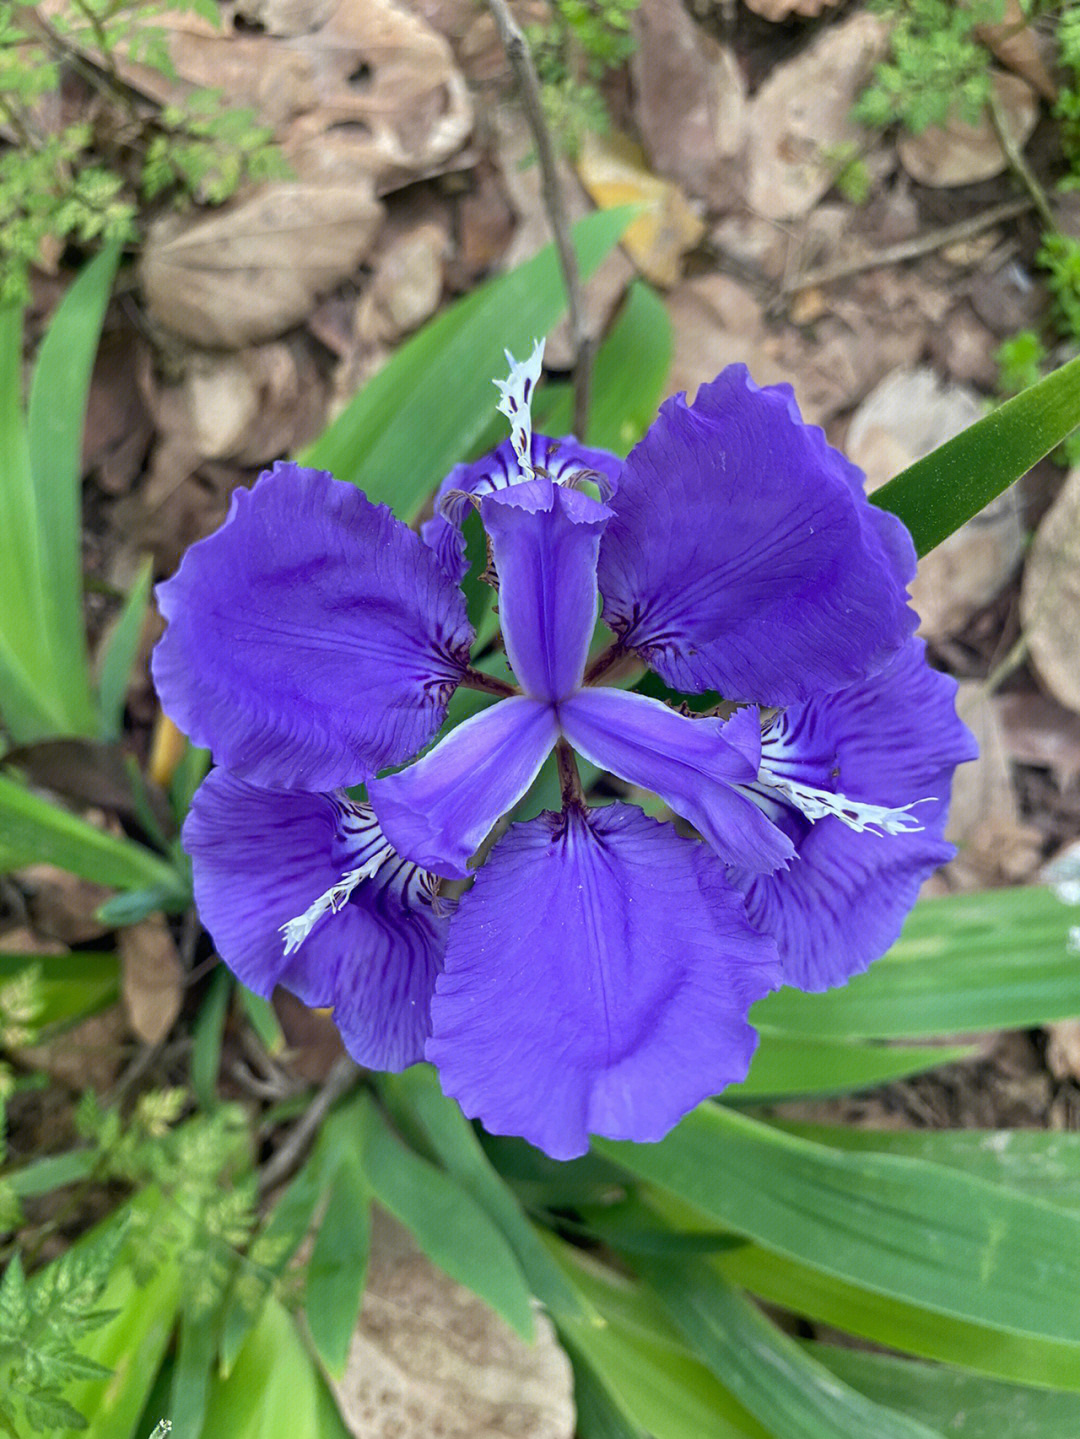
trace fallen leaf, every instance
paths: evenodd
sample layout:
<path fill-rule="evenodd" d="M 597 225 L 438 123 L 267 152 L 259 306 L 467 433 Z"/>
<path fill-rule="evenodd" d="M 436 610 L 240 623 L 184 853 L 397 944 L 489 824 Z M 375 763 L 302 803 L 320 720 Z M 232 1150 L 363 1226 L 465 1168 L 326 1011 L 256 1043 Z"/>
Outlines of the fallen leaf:
<path fill-rule="evenodd" d="M 603 137 L 588 135 L 582 144 L 577 171 L 588 193 L 602 210 L 630 203 L 645 207 L 625 231 L 620 244 L 644 277 L 656 285 L 669 289 L 681 277 L 682 257 L 698 243 L 705 231 L 705 224 L 677 185 L 653 174 L 645 167 L 643 151 L 625 136 L 614 134 Z"/>
<path fill-rule="evenodd" d="M 1023 627 L 1038 674 L 1055 698 L 1072 711 L 1080 714 L 1080 467 L 1068 472 L 1056 501 L 1040 522 L 1026 561 L 1021 592 L 1020 610 Z"/>
<path fill-rule="evenodd" d="M 475 1295 L 440 1271 L 416 1246 L 408 1232 L 376 1208 L 373 1225 L 370 1265 L 361 1315 L 341 1380 L 331 1383 L 341 1414 L 355 1439 L 537 1439 L 572 1439 L 575 1423 L 570 1366 L 545 1315 L 537 1312 L 535 1342 L 527 1345 Z"/>
<path fill-rule="evenodd" d="M 901 134 L 897 144 L 900 161 L 909 175 L 921 184 L 937 188 L 950 188 L 979 182 L 1001 174 L 1008 168 L 1008 161 L 989 115 L 985 115 L 975 124 L 969 124 L 954 116 L 945 126 L 929 126 L 918 134 Z M 1030 85 L 1016 75 L 996 72 L 991 79 L 1005 129 L 1020 150 L 1033 133 L 1038 116 L 1038 100 Z"/>
<path fill-rule="evenodd" d="M 1080 1019 L 1050 1023 L 1046 1029 L 1047 1036 L 1046 1065 L 1055 1079 L 1080 1081 Z"/>
<path fill-rule="evenodd" d="M 124 1009 L 133 1032 L 144 1043 L 154 1045 L 166 1037 L 179 1015 L 183 1000 L 184 974 L 175 943 L 163 918 L 159 915 L 120 930 L 118 944 L 121 961 L 121 991 Z"/>
<path fill-rule="evenodd" d="M 1001 16 L 998 21 L 975 26 L 974 35 L 985 44 L 1002 64 L 1033 86 L 1048 102 L 1053 103 L 1057 97 L 1057 88 L 1044 62 L 1037 43 L 1035 31 L 1018 0 L 1004 0 Z"/>
<path fill-rule="evenodd" d="M 304 319 L 316 297 L 351 273 L 368 251 L 382 221 L 382 208 L 370 187 L 275 183 L 210 215 L 180 218 L 170 215 L 152 226 L 142 253 L 141 276 L 149 310 L 160 323 L 202 346 L 233 348 L 274 337 Z"/>

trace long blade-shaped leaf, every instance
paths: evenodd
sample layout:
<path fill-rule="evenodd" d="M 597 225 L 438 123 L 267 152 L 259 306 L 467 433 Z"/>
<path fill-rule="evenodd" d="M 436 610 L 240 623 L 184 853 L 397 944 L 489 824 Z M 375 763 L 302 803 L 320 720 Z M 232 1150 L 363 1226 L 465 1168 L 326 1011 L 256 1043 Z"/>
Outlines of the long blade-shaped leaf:
<path fill-rule="evenodd" d="M 55 685 L 79 734 L 96 732 L 89 684 L 82 598 L 81 531 L 81 442 L 92 370 L 120 252 L 119 242 L 109 245 L 82 270 L 57 309 L 40 348 L 30 388 L 28 410 L 28 444 L 36 502 L 45 590 L 44 632 L 41 639 L 53 648 Z"/>
<path fill-rule="evenodd" d="M 815 1038 L 849 1039 L 857 1037 L 898 1038 L 1033 1026 L 1080 1015 L 1080 967 L 1068 944 L 1077 915 L 1046 888 L 1020 888 L 946 897 L 922 902 L 910 914 L 900 939 L 883 959 L 845 986 L 816 996 L 787 988 L 760 1002 L 752 1011 L 755 1022 Z"/>
<path fill-rule="evenodd" d="M 725 1090 L 725 1099 L 755 1100 L 849 1092 L 919 1073 L 971 1056 L 971 1046 L 900 1046 L 860 1043 L 848 1040 L 820 1039 L 805 1033 L 791 1033 L 762 1026 L 761 1040 L 746 1080 Z"/>
<path fill-rule="evenodd" d="M 778 1439 L 925 1439 L 942 1439 L 940 1432 L 872 1401 L 834 1376 L 708 1266 L 699 1263 L 690 1264 L 669 1258 L 660 1263 L 640 1263 L 640 1267 L 695 1350 L 708 1367 Z"/>
<path fill-rule="evenodd" d="M 1080 1356 L 1080 1304 L 1048 1304 L 1048 1294 L 1080 1294 L 1080 1216 L 944 1167 L 889 1155 L 844 1153 L 801 1140 L 718 1105 L 707 1104 L 690 1114 L 664 1141 L 652 1146 L 597 1140 L 600 1152 L 701 1210 L 718 1223 L 821 1271 L 901 1300 L 1001 1330 L 1076 1344 Z"/>
<path fill-rule="evenodd" d="M 873 494 L 872 502 L 896 514 L 910 529 L 920 556 L 928 552 L 978 512 L 1066 438 L 1080 422 L 1080 357 L 1004 404 L 902 472 Z"/>
<path fill-rule="evenodd" d="M 105 833 L 35 794 L 0 774 L 0 858 L 7 870 L 43 860 L 87 879 L 121 889 L 157 886 L 178 888 L 177 876 L 166 862 L 138 844 Z"/>

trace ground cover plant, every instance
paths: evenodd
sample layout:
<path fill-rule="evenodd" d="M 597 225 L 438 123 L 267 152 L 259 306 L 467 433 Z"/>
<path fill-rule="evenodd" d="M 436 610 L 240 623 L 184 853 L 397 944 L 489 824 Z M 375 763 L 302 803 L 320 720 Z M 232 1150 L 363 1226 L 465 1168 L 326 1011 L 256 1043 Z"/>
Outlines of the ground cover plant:
<path fill-rule="evenodd" d="M 637 533 L 599 565 L 610 628 L 596 627 L 595 544 L 579 537 L 680 468 L 649 449 L 670 426 L 709 432 L 708 454 L 738 446 L 706 425 L 710 404 L 730 427 L 769 405 L 774 460 L 804 443 L 835 467 L 837 497 L 855 506 L 849 468 L 773 389 L 759 391 L 738 371 L 667 407 L 673 323 L 661 294 L 635 279 L 599 341 L 581 450 L 540 438 L 566 434 L 572 382 L 540 377 L 541 336 L 567 307 L 564 269 L 553 247 L 473 288 L 397 346 L 341 411 L 239 502 L 163 589 L 166 636 L 155 665 L 166 708 L 197 744 L 152 711 L 139 732 L 132 676 L 145 657 L 151 566 L 108 595 L 109 626 L 84 575 L 82 438 L 95 356 L 119 273 L 118 242 L 81 262 L 23 371 L 25 305 L 10 300 L 0 317 L 0 863 L 6 912 L 34 892 L 30 865 L 97 884 L 95 921 L 72 940 L 0 952 L 0 1431 L 118 1438 L 173 1435 L 346 1435 L 371 1394 L 356 1389 L 358 1316 L 435 1306 L 416 1251 L 473 1296 L 457 1290 L 431 1329 L 471 1329 L 500 1316 L 500 1337 L 465 1365 L 494 1372 L 514 1333 L 533 1342 L 501 1391 L 541 1433 L 688 1439 L 688 1436 L 1064 1435 L 1080 1422 L 1080 1140 L 1074 1132 L 850 1125 L 805 1106 L 979 1058 L 977 1042 L 957 1036 L 1051 1026 L 1080 1013 L 1076 912 L 1053 887 L 962 891 L 912 905 L 918 882 L 944 857 L 938 792 L 904 786 L 835 811 L 842 802 L 821 780 L 760 768 L 732 740 L 749 714 L 760 746 L 770 715 L 724 705 L 705 635 L 645 631 L 691 569 L 653 588 L 655 535 Z M 306 806 L 312 834 L 331 834 L 325 792 L 345 787 L 336 815 L 371 817 L 412 863 L 457 879 L 494 823 L 497 839 L 477 894 L 517 864 L 496 824 L 504 812 L 534 836 L 565 805 L 614 848 L 623 823 L 653 841 L 655 918 L 644 939 L 675 968 L 693 946 L 681 813 L 732 867 L 791 840 L 732 799 L 732 783 L 799 795 L 800 845 L 818 822 L 842 825 L 845 864 L 869 844 L 906 846 L 913 870 L 896 902 L 883 882 L 870 915 L 855 911 L 806 955 L 768 928 L 770 878 L 708 887 L 736 935 L 744 1001 L 726 1037 L 713 1010 L 690 1055 L 678 1041 L 699 1017 L 676 1011 L 672 1046 L 629 1079 L 630 1106 L 595 1099 L 577 1112 L 567 1010 L 543 1028 L 565 996 L 502 996 L 481 1022 L 501 1032 L 465 1074 L 471 997 L 449 998 L 432 1068 L 388 998 L 350 1012 L 348 987 L 319 990 L 336 924 L 373 910 L 395 935 L 382 885 L 371 885 L 393 858 L 338 848 L 310 877 L 318 842 L 297 861 L 280 832 Z M 474 635 L 463 682 L 385 757 L 380 718 L 352 702 L 317 725 L 318 776 L 310 753 L 279 732 L 253 751 L 238 706 L 206 691 L 251 666 L 251 702 L 272 692 L 275 667 L 245 653 L 252 549 L 221 556 L 275 485 L 298 482 L 317 498 L 313 514 L 382 505 L 383 552 L 432 542 L 423 574 Z M 1080 359 L 1042 375 L 854 507 L 864 552 L 930 555 L 1065 440 L 1080 416 Z M 900 600 L 853 546 L 839 583 L 875 590 L 862 640 L 849 616 L 843 646 L 815 658 L 834 667 L 855 643 L 903 650 L 888 718 L 945 781 L 972 750 L 952 712 L 952 685 L 908 641 Z M 525 773 L 498 748 L 462 835 L 439 768 L 460 735 L 527 712 L 546 726 Z M 721 780 L 675 780 L 601 732 L 598 705 L 731 745 Z M 526 514 L 562 516 L 575 558 L 556 632 L 528 614 Z M 632 206 L 590 213 L 572 227 L 581 283 L 587 291 L 641 212 Z M 422 895 L 424 935 L 462 923 L 450 961 L 465 969 L 502 919 Z M 108 1024 L 121 992 L 141 1043 L 98 1081 L 85 1025 Z M 781 689 L 794 672 L 775 634 L 753 698 L 779 714 L 829 702 Z M 572 904 L 549 867 L 513 895 L 513 913 Z M 298 1015 L 276 981 L 327 1004 L 363 1068 L 344 1054 L 330 1019 Z M 388 1269 L 386 1215 L 411 1234 L 411 1257 Z M 403 1397 L 433 1429 L 439 1396 L 429 1385 Z M 212 609 L 224 596 L 239 638 L 225 646 Z M 285 513 L 264 570 L 303 527 Z M 478 1410 L 470 1432 L 500 1432 L 498 1406 Z M 440 732 L 415 767 L 372 780 Z M 818 642 L 811 623 L 796 634 L 801 664 Z M 856 732 L 881 770 L 881 731 Z M 587 468 L 595 491 L 552 483 Z M 730 643 L 738 648 L 754 616 L 740 610 Z M 753 1062 L 743 1053 L 747 1020 L 760 1036 Z M 277 909 L 282 870 L 302 874 Z M 487 957 L 497 963 L 515 936 L 503 932 Z"/>

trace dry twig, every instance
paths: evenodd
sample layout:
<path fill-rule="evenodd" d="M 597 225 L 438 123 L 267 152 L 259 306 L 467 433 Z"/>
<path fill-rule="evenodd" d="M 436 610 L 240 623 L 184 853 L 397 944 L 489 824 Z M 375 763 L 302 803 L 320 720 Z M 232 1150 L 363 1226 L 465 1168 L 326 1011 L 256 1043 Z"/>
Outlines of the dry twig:
<path fill-rule="evenodd" d="M 573 379 L 574 405 L 574 432 L 584 439 L 588 414 L 593 344 L 586 330 L 582 301 L 580 274 L 571 238 L 568 217 L 550 132 L 543 111 L 539 82 L 532 56 L 522 31 L 511 15 L 504 0 L 488 0 L 488 5 L 520 90 L 525 116 L 535 144 L 541 173 L 543 203 L 552 229 L 567 292 L 570 328 L 575 357 Z"/>

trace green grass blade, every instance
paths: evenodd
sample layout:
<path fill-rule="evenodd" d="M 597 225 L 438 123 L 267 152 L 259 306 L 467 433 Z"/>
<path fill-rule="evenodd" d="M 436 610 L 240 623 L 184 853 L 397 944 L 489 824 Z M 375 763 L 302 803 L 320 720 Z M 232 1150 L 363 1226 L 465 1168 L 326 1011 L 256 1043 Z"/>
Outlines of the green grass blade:
<path fill-rule="evenodd" d="M 379 1203 L 412 1232 L 423 1252 L 447 1274 L 472 1290 L 526 1339 L 532 1338 L 533 1320 L 530 1292 L 518 1262 L 506 1239 L 483 1208 L 455 1180 L 398 1141 L 371 1103 L 364 1098 L 352 1108 L 359 1133 L 364 1176 Z"/>
<path fill-rule="evenodd" d="M 0 989 L 19 974 L 32 969 L 39 975 L 34 991 L 41 999 L 41 1008 L 35 1017 L 35 1027 L 49 1029 L 74 1023 L 106 1008 L 118 998 L 120 985 L 119 960 L 115 954 L 80 951 L 76 953 L 48 954 L 0 953 Z"/>
<path fill-rule="evenodd" d="M 28 447 L 35 494 L 45 598 L 42 640 L 52 649 L 54 682 L 76 734 L 93 734 L 97 730 L 90 690 L 82 599 L 81 528 L 81 446 L 91 374 L 120 253 L 120 243 L 110 244 L 83 269 L 58 306 L 41 345 L 31 381 L 28 406 Z"/>
<path fill-rule="evenodd" d="M 632 284 L 625 304 L 610 333 L 598 352 L 592 380 L 593 398 L 587 435 L 589 444 L 625 456 L 656 417 L 673 355 L 673 330 L 662 299 L 640 279 Z"/>
<path fill-rule="evenodd" d="M 911 912 L 900 939 L 888 954 L 842 988 L 812 995 L 786 988 L 760 1002 L 752 1009 L 753 1022 L 824 1039 L 908 1038 L 1006 1028 L 1030 1027 L 1080 1015 L 1080 966 L 1069 948 L 1069 935 L 1078 915 L 1045 888 L 1016 888 L 923 901 Z"/>
<path fill-rule="evenodd" d="M 366 1283 L 371 1234 L 371 1193 L 363 1177 L 357 1157 L 351 1154 L 339 1165 L 329 1190 L 329 1197 L 306 1272 L 305 1311 L 308 1326 L 315 1348 L 327 1371 L 339 1379 L 344 1369 Z"/>
<path fill-rule="evenodd" d="M 338 478 L 360 485 L 372 500 L 389 504 L 400 517 L 411 521 L 452 466 L 465 457 L 490 423 L 497 395 L 491 380 L 506 373 L 505 347 L 522 356 L 537 336 L 548 333 L 565 309 L 565 294 L 554 246 L 549 245 L 530 261 L 510 273 L 490 281 L 446 311 L 404 344 L 318 439 L 297 457 L 300 464 L 327 469 Z M 574 227 L 574 239 L 583 278 L 590 276 L 617 242 L 633 214 L 629 208 L 591 213 Z"/>
<path fill-rule="evenodd" d="M 970 1046 L 896 1046 L 817 1038 L 762 1027 L 760 1043 L 746 1080 L 725 1089 L 725 1099 L 755 1101 L 848 1092 L 868 1088 L 966 1058 L 976 1051 Z"/>
<path fill-rule="evenodd" d="M 667 1258 L 664 1262 L 637 1264 L 692 1347 L 712 1372 L 777 1439 L 910 1439 L 942 1439 L 941 1432 L 870 1400 L 836 1378 L 710 1267 Z"/>
<path fill-rule="evenodd" d="M 999 407 L 874 492 L 872 502 L 897 515 L 911 531 L 919 556 L 924 555 L 978 512 L 1066 438 L 1080 422 L 1080 357 Z"/>
<path fill-rule="evenodd" d="M 1080 1293 L 1080 1216 L 945 1167 L 890 1155 L 840 1152 L 804 1141 L 721 1106 L 706 1103 L 655 1146 L 596 1140 L 598 1152 L 702 1211 L 720 1225 L 830 1275 L 904 1302 L 1003 1331 L 1076 1345 L 1080 1356 L 1080 1304 L 1056 1304 L 1047 1296 Z"/>
<path fill-rule="evenodd" d="M 810 1266 L 750 1244 L 727 1250 L 712 1261 L 728 1279 L 770 1303 L 857 1336 L 924 1358 L 954 1364 L 973 1372 L 1008 1381 L 1080 1392 L 1080 1345 L 1031 1338 L 963 1321 L 841 1281 Z"/>
<path fill-rule="evenodd" d="M 844 1382 L 852 1385 L 877 1402 L 908 1412 L 911 1416 L 964 1439 L 1059 1439 L 1080 1434 L 1080 1396 L 1003 1383 L 948 1368 L 823 1344 L 805 1345 L 807 1352 Z"/>
<path fill-rule="evenodd" d="M 141 566 L 114 627 L 101 654 L 98 693 L 99 733 L 104 740 L 118 738 L 121 733 L 126 696 L 137 654 L 147 610 L 152 574 L 152 561 L 148 558 Z"/>
<path fill-rule="evenodd" d="M 878 1130 L 859 1127 L 782 1123 L 777 1126 L 802 1138 L 836 1148 L 892 1154 L 942 1164 L 1070 1210 L 1080 1210 L 1080 1134 L 1035 1130 Z"/>
<path fill-rule="evenodd" d="M 465 1118 L 456 1102 L 443 1095 L 433 1070 L 425 1066 L 413 1066 L 401 1074 L 384 1076 L 379 1082 L 380 1091 L 395 1108 L 402 1106 L 452 1177 L 467 1191 L 500 1228 L 514 1251 L 534 1296 L 556 1317 L 587 1318 L 578 1293 L 554 1261 L 511 1190 L 492 1167 L 470 1123 Z"/>
<path fill-rule="evenodd" d="M 37 862 L 48 862 L 77 875 L 118 889 L 135 889 L 156 885 L 176 887 L 177 880 L 169 864 L 134 842 L 109 835 L 43 799 L 7 777 L 0 774 L 0 831 L 4 865 L 10 869 Z"/>

